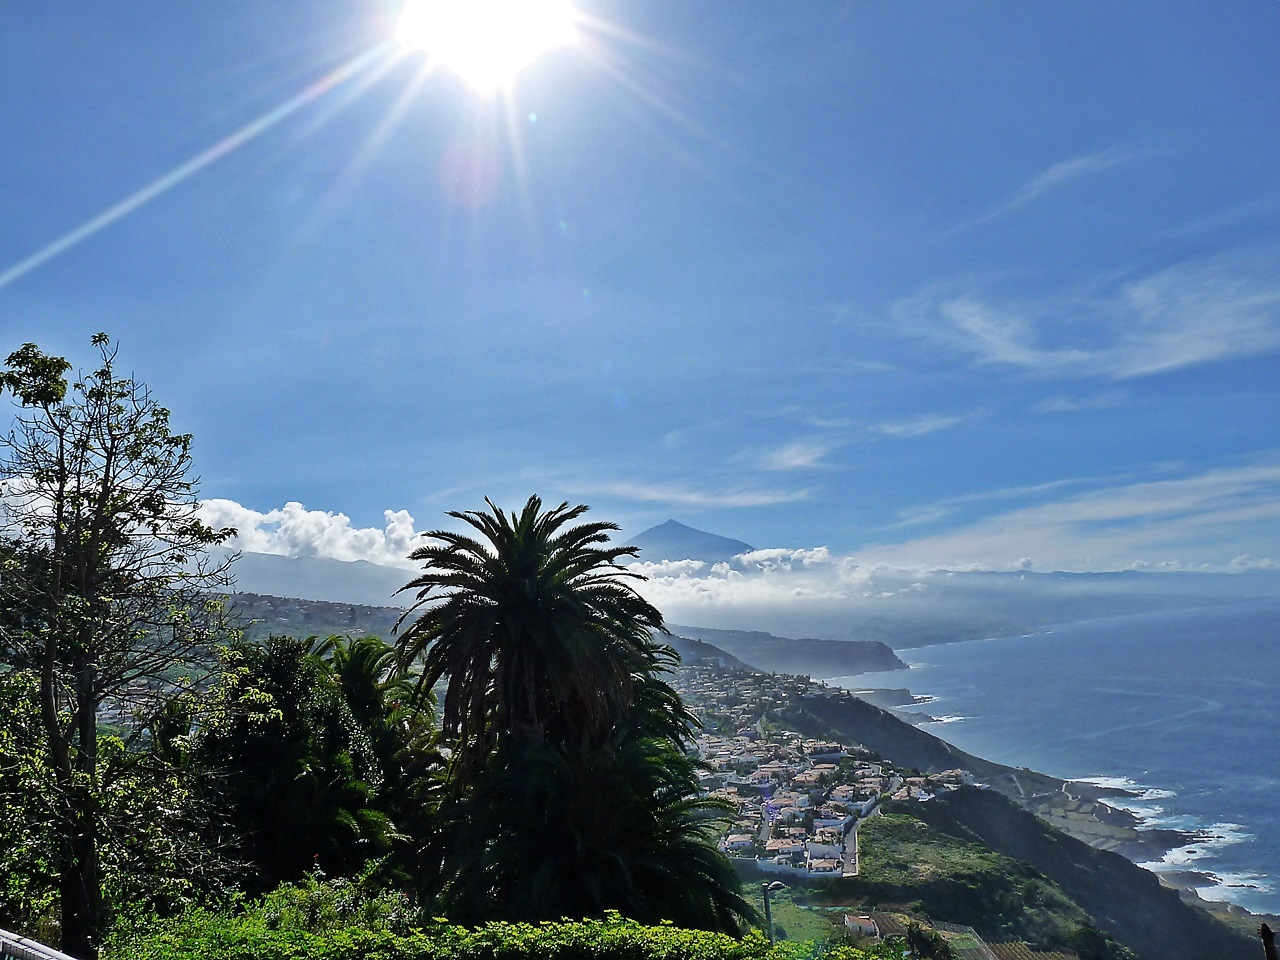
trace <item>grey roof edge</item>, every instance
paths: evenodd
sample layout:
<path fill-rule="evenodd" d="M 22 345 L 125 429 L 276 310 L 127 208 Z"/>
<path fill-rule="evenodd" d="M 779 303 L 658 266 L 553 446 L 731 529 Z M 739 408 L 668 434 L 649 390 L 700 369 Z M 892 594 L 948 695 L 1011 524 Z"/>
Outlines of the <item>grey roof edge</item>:
<path fill-rule="evenodd" d="M 76 960 L 68 955 L 29 938 L 18 935 L 0 928 L 0 957 L 11 958 L 15 960 Z"/>

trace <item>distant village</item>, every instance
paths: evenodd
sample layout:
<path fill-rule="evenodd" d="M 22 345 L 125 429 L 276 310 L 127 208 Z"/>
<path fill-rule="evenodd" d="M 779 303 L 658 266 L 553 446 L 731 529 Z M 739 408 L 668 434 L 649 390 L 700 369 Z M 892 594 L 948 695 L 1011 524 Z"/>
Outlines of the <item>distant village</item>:
<path fill-rule="evenodd" d="M 724 798 L 735 806 L 737 815 L 720 841 L 720 848 L 735 861 L 751 861 L 760 871 L 818 879 L 858 875 L 858 825 L 877 813 L 881 799 L 928 801 L 941 792 L 977 784 L 970 773 L 956 769 L 926 776 L 904 771 L 857 744 L 815 739 L 781 727 L 771 715 L 777 708 L 800 704 L 811 698 L 854 698 L 852 693 L 801 677 L 726 668 L 714 660 L 683 664 L 674 685 L 705 727 L 697 740 L 697 751 L 708 768 L 702 783 L 711 795 Z"/>

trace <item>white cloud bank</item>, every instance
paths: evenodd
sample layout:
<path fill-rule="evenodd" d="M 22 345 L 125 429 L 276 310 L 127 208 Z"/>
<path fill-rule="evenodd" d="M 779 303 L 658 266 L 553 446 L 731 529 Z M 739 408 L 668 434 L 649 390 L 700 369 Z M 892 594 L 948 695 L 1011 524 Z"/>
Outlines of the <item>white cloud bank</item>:
<path fill-rule="evenodd" d="M 414 519 L 406 510 L 384 510 L 385 525 L 383 529 L 353 527 L 349 518 L 343 513 L 306 509 L 301 503 L 291 501 L 281 508 L 262 513 L 225 499 L 202 500 L 200 518 L 215 528 L 234 527 L 239 533 L 228 545 L 247 552 L 296 557 L 319 557 L 345 561 L 365 560 L 373 563 L 416 570 L 416 565 L 407 560 L 408 554 L 417 546 Z"/>
<path fill-rule="evenodd" d="M 1280 533 L 1280 464 L 1260 463 L 1171 478 L 1118 483 L 1078 478 L 919 505 L 906 520 L 883 527 L 902 536 L 914 527 L 952 515 L 957 504 L 1035 498 L 1035 504 L 997 510 L 984 518 L 935 533 L 878 543 L 841 557 L 824 547 L 759 549 L 735 558 L 732 568 L 710 567 L 694 559 L 635 564 L 635 570 L 657 578 L 829 570 L 848 564 L 909 570 L 1017 570 L 1026 558 L 1035 558 L 1037 569 L 1096 571 L 1175 565 L 1188 568 L 1228 570 L 1267 565 Z M 385 510 L 385 527 L 355 527 L 344 513 L 308 509 L 296 501 L 263 513 L 223 498 L 202 501 L 201 518 L 215 527 L 234 526 L 239 532 L 232 545 L 248 552 L 366 561 L 414 570 L 406 556 L 418 545 L 414 519 L 407 510 Z"/>
<path fill-rule="evenodd" d="M 873 618 L 979 616 L 982 610 L 1045 609 L 1045 581 L 1027 580 L 1028 572 L 1171 571 L 1236 572 L 1277 569 L 1273 547 L 1280 539 L 1280 465 L 1264 464 L 1217 470 L 1181 477 L 1097 486 L 1082 492 L 1070 488 L 1089 481 L 1075 480 L 1003 493 L 1038 497 L 1036 503 L 1004 510 L 938 533 L 870 546 L 842 556 L 825 549 L 763 549 L 709 567 L 693 562 L 636 566 L 651 579 L 641 589 L 673 622 L 785 631 L 807 630 L 816 635 L 839 636 L 853 624 Z M 1011 576 L 984 581 L 981 589 L 962 574 L 999 571 Z M 951 512 L 951 501 L 919 510 L 934 520 Z M 1119 579 L 1096 589 L 1121 591 L 1136 589 Z M 1001 591 L 1026 581 L 1018 600 Z M 1173 596 L 1186 587 L 1173 579 L 1163 585 Z M 1241 582 L 1225 589 L 1256 589 L 1256 584 Z"/>
<path fill-rule="evenodd" d="M 974 623 L 998 610 L 1045 611 L 1047 603 L 1066 603 L 1065 592 L 1081 589 L 1034 575 L 1054 571 L 1202 571 L 1246 574 L 1229 590 L 1255 589 L 1248 577 L 1279 568 L 1274 545 L 1280 541 L 1280 464 L 1261 463 L 1157 480 L 1107 482 L 1079 479 L 992 493 L 994 501 L 1017 499 L 1023 506 L 1004 504 L 986 517 L 922 536 L 910 537 L 917 526 L 895 528 L 898 541 L 879 543 L 842 556 L 824 546 L 760 548 L 713 565 L 692 558 L 633 563 L 629 569 L 648 578 L 639 588 L 672 622 L 848 637 L 851 626 L 878 617 L 893 619 L 968 617 Z M 239 527 L 236 546 L 250 552 L 360 560 L 413 570 L 405 558 L 417 543 L 413 517 L 407 511 L 386 510 L 384 528 L 357 528 L 345 514 L 307 509 L 297 502 L 263 513 L 228 500 L 208 500 L 202 506 L 202 517 L 213 525 Z M 1140 590 L 1160 589 L 1176 596 L 1183 586 L 1175 578 L 1155 589 L 1146 581 Z M 1133 591 L 1122 578 L 1091 590 Z M 973 579 L 965 574 L 1002 571 L 1006 577 Z M 943 501 L 935 513 L 944 517 L 957 501 Z"/>

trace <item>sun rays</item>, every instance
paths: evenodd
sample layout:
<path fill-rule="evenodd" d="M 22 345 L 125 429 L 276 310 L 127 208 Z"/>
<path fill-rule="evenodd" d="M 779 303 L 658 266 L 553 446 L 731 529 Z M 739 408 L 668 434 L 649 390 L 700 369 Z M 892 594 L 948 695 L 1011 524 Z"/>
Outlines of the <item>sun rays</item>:
<path fill-rule="evenodd" d="M 673 106 L 627 69 L 607 42 L 611 38 L 633 46 L 644 39 L 579 13 L 569 0 L 470 0 L 466 4 L 439 0 L 406 0 L 391 36 L 348 60 L 284 101 L 21 260 L 0 270 L 1 290 L 139 210 L 307 108 L 340 95 L 345 103 L 359 97 L 413 58 L 421 57 L 422 63 L 365 143 L 353 150 L 351 170 L 353 176 L 401 119 L 410 100 L 432 76 L 442 71 L 456 76 L 472 91 L 478 112 L 504 116 L 498 124 L 483 124 L 489 155 L 508 154 L 522 194 L 527 191 L 522 138 L 527 116 L 517 107 L 514 89 L 519 74 L 557 48 L 576 47 L 622 91 L 672 120 L 688 123 Z M 523 198 L 526 212 L 531 214 L 528 197 Z"/>

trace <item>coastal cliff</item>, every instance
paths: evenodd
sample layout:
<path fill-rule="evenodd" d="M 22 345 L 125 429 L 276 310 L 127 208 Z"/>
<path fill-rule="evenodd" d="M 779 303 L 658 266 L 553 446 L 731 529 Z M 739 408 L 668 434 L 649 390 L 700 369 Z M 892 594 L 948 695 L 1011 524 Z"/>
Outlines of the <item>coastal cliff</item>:
<path fill-rule="evenodd" d="M 1000 788 L 1030 794 L 1060 790 L 1063 781 L 1029 771 L 1019 770 L 972 755 L 901 719 L 890 711 L 854 697 L 825 698 L 809 697 L 780 709 L 779 715 L 798 730 L 814 735 L 839 734 L 853 739 L 881 755 L 924 772 L 938 772 L 961 767 L 991 782 L 999 781 Z"/>
<path fill-rule="evenodd" d="M 992 791 L 967 788 L 940 796 L 930 803 L 910 804 L 911 815 L 956 838 L 979 843 L 1008 857 L 1029 864 L 1049 878 L 1090 914 L 1097 925 L 1140 956 L 1166 960 L 1200 960 L 1210 957 L 1250 956 L 1256 949 L 1256 942 L 1197 908 L 1183 902 L 1176 891 L 1161 885 L 1157 877 L 1116 853 L 1095 848 L 1048 825 L 1007 798 Z"/>
<path fill-rule="evenodd" d="M 1140 829 L 1140 820 L 1127 810 L 1107 805 L 1101 791 L 1091 785 L 1066 781 L 1026 768 L 1016 768 L 970 754 L 902 719 L 899 714 L 861 699 L 810 697 L 779 710 L 779 716 L 789 724 L 812 735 L 851 737 L 881 755 L 929 774 L 958 768 L 970 771 L 991 788 L 1067 834 L 1094 847 L 1118 853 L 1134 861 L 1158 860 L 1166 851 L 1190 842 L 1199 835 L 1166 829 Z"/>
<path fill-rule="evenodd" d="M 673 634 L 669 636 L 656 638 L 673 648 L 679 656 L 682 663 L 686 665 L 701 662 L 714 662 L 727 669 L 755 670 L 753 666 L 747 664 L 723 649 L 703 641 Z"/>
<path fill-rule="evenodd" d="M 1238 956 L 1255 947 L 1250 938 L 1198 907 L 1184 902 L 1177 891 L 1161 884 L 1159 878 L 1123 855 L 1150 857 L 1187 839 L 1173 831 L 1139 831 L 1131 814 L 1096 802 L 1080 786 L 1024 768 L 1014 768 L 973 756 L 865 701 L 849 698 L 809 697 L 778 710 L 779 719 L 802 732 L 851 739 L 897 762 L 931 773 L 953 768 L 968 769 L 992 788 L 943 793 L 930 802 L 894 805 L 936 829 L 1027 864 L 1053 881 L 1104 930 L 1139 956 L 1175 960 Z"/>

